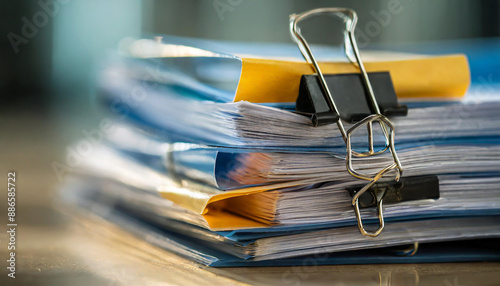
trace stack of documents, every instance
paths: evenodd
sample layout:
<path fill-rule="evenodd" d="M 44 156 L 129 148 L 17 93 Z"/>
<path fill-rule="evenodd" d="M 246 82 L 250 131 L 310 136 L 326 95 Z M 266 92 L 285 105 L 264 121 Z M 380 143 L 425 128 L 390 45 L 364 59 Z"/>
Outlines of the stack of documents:
<path fill-rule="evenodd" d="M 220 267 L 235 266 L 301 265 L 306 261 L 322 264 L 392 263 L 499 260 L 500 250 L 495 242 L 500 235 L 500 94 L 467 93 L 470 79 L 467 59 L 464 55 L 423 56 L 377 52 L 361 54 L 368 72 L 389 71 L 398 100 L 408 106 L 408 115 L 399 117 L 389 117 L 395 129 L 394 145 L 404 170 L 399 181 L 381 179 L 359 198 L 359 217 L 353 206 L 353 198 L 367 183 L 346 171 L 346 143 L 336 123 L 314 127 L 311 118 L 295 110 L 302 75 L 315 73 L 311 65 L 303 60 L 296 46 L 281 44 L 239 44 L 170 37 L 152 39 L 124 40 L 120 52 L 105 65 L 101 77 L 100 99 L 116 120 L 105 141 L 86 157 L 69 183 L 65 195 L 82 209 L 98 214 L 156 245 L 203 264 Z M 320 46 L 313 48 L 325 74 L 360 73 L 356 66 L 342 60 L 342 54 Z M 389 150 L 379 156 L 352 157 L 353 168 L 364 173 L 375 174 L 393 161 Z M 349 138 L 355 150 L 367 149 L 367 128 Z M 372 139 L 375 148 L 384 148 L 385 132 L 375 132 Z M 360 217 L 369 231 L 384 227 L 378 235 L 362 235 Z M 383 202 L 376 194 L 384 187 Z M 355 126 L 356 122 L 345 122 L 346 129 Z"/>

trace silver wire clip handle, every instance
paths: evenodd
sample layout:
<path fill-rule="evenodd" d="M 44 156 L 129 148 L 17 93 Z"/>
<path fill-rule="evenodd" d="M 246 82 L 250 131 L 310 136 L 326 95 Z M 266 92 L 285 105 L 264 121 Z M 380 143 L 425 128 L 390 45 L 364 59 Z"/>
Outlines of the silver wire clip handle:
<path fill-rule="evenodd" d="M 360 231 L 365 236 L 374 237 L 379 235 L 384 228 L 383 207 L 384 193 L 377 194 L 377 207 L 379 226 L 374 232 L 368 231 L 364 228 L 359 206 L 359 197 L 383 177 L 393 174 L 393 180 L 398 181 L 402 174 L 403 169 L 395 150 L 394 141 L 394 127 L 390 120 L 382 114 L 369 77 L 363 64 L 354 36 L 354 32 L 357 21 L 357 15 L 353 10 L 346 8 L 320 8 L 297 14 L 290 15 L 290 32 L 293 39 L 298 45 L 301 52 L 306 61 L 312 64 L 313 69 L 317 76 L 323 96 L 330 110 L 340 115 L 335 121 L 346 145 L 346 167 L 351 176 L 370 182 L 353 196 L 352 202 Z M 339 17 L 345 23 L 344 38 L 344 48 L 347 58 L 360 70 L 360 78 L 363 88 L 363 92 L 367 100 L 371 113 L 366 116 L 346 131 L 342 118 L 343 111 L 339 109 L 328 83 L 322 71 L 307 42 L 301 33 L 298 23 L 306 19 L 318 15 L 331 15 Z M 364 158 L 384 154 L 388 149 L 392 156 L 393 162 L 375 173 L 365 173 L 355 170 L 352 163 L 354 158 Z M 352 137 L 354 132 L 366 126 L 368 133 L 368 140 L 369 146 L 368 151 L 362 152 L 354 151 L 352 147 Z M 378 150 L 374 149 L 373 122 L 378 123 L 383 132 L 385 140 L 384 147 Z"/>

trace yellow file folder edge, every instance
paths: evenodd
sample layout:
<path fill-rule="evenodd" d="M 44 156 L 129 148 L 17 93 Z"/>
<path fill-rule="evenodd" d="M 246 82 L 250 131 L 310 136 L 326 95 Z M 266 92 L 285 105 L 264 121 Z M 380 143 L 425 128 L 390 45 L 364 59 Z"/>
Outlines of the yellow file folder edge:
<path fill-rule="evenodd" d="M 396 93 L 399 98 L 459 98 L 464 95 L 470 83 L 470 74 L 468 61 L 465 55 L 457 55 L 413 57 L 403 60 L 365 61 L 365 66 L 368 72 L 389 71 L 391 75 Z M 310 64 L 305 62 L 283 61 L 252 58 L 242 58 L 242 70 L 234 101 L 247 101 L 255 103 L 295 102 L 298 95 L 299 85 L 301 76 L 305 74 L 312 74 L 313 72 Z M 353 64 L 346 62 L 320 63 L 323 73 L 327 74 L 360 73 Z"/>
<path fill-rule="evenodd" d="M 158 189 L 159 193 L 162 197 L 171 201 L 180 206 L 202 215 L 212 230 L 225 230 L 246 228 L 265 227 L 271 225 L 272 217 L 267 221 L 258 221 L 238 215 L 233 209 L 239 209 L 233 206 L 240 204 L 250 196 L 257 196 L 263 192 L 270 191 L 274 204 L 278 198 L 278 194 L 271 191 L 273 190 L 302 185 L 306 185 L 310 183 L 306 180 L 289 182 L 276 184 L 269 186 L 257 186 L 228 191 L 221 191 L 209 192 L 206 190 L 202 190 L 185 186 L 178 188 L 167 186 Z M 245 206 L 242 210 L 247 213 L 258 212 L 257 208 L 253 208 L 250 206 Z M 269 203 L 269 200 L 254 200 L 263 204 Z"/>

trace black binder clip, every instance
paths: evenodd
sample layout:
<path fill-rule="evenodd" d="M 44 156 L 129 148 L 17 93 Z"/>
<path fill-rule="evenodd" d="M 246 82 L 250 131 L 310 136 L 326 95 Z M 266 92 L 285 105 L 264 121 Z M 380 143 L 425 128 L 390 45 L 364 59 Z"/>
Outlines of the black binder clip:
<path fill-rule="evenodd" d="M 377 206 L 378 198 L 379 196 L 384 202 L 384 204 L 391 204 L 408 201 L 431 199 L 439 199 L 440 195 L 439 188 L 439 178 L 435 175 L 426 175 L 422 176 L 403 177 L 398 182 L 394 181 L 376 183 L 359 197 L 359 205 L 360 209 Z M 362 186 L 346 188 L 353 198 L 362 188 Z"/>
<path fill-rule="evenodd" d="M 353 34 L 357 19 L 355 12 L 349 9 L 337 8 L 322 8 L 296 15 L 292 15 L 291 28 L 292 36 L 299 46 L 302 53 L 307 61 L 313 64 L 317 74 L 302 75 L 299 87 L 299 93 L 296 103 L 296 112 L 310 116 L 314 126 L 336 123 L 340 119 L 350 123 L 358 122 L 371 114 L 379 113 L 385 116 L 406 116 L 408 111 L 407 106 L 399 104 L 389 72 L 365 72 Z M 296 23 L 310 16 L 327 13 L 338 16 L 346 22 L 346 28 L 344 38 L 344 50 L 349 61 L 360 69 L 361 73 L 339 74 L 322 74 L 320 69 L 307 43 L 300 33 Z"/>
<path fill-rule="evenodd" d="M 354 32 L 357 21 L 357 15 L 353 10 L 346 8 L 319 8 L 299 14 L 290 16 L 290 32 L 293 39 L 297 43 L 302 54 L 306 61 L 311 63 L 316 75 L 306 75 L 301 78 L 300 91 L 297 103 L 297 112 L 310 114 L 314 126 L 332 123 L 336 123 L 346 144 L 346 167 L 348 172 L 357 178 L 369 181 L 370 182 L 354 194 L 352 201 L 360 231 L 363 235 L 373 237 L 379 235 L 384 227 L 382 203 L 384 195 L 376 195 L 376 203 L 378 212 L 379 226 L 377 230 L 373 232 L 368 231 L 364 228 L 360 212 L 360 197 L 383 177 L 394 173 L 394 181 L 398 182 L 402 174 L 403 169 L 395 150 L 394 143 L 394 126 L 385 115 L 406 115 L 407 111 L 406 106 L 398 105 L 397 100 L 389 73 L 367 73 L 360 56 L 354 36 Z M 345 52 L 349 60 L 359 68 L 360 74 L 324 75 L 308 44 L 297 25 L 301 21 L 312 16 L 323 14 L 337 16 L 345 22 L 344 41 Z M 388 149 L 394 161 L 374 174 L 363 173 L 354 169 L 352 165 L 353 158 L 358 158 L 374 156 L 385 153 Z M 351 137 L 354 132 L 364 126 L 367 126 L 369 147 L 367 152 L 357 152 L 352 149 L 351 142 Z M 373 136 L 373 122 L 378 122 L 385 138 L 385 146 L 381 149 L 375 151 Z M 356 122 L 347 132 L 342 121 L 350 123 Z"/>
<path fill-rule="evenodd" d="M 365 87 L 363 82 L 362 75 L 358 73 L 352 73 L 350 74 L 342 74 L 324 75 L 324 77 L 340 114 L 331 109 L 323 92 L 321 87 L 320 80 L 317 75 L 303 75 L 300 82 L 299 93 L 296 103 L 296 109 L 297 113 L 311 116 L 311 119 L 314 126 L 319 126 L 327 124 L 336 123 L 339 117 L 346 122 L 353 123 L 357 122 L 376 112 L 369 104 L 368 91 Z M 370 72 L 368 75 L 380 112 L 385 116 L 406 116 L 408 111 L 407 106 L 398 104 L 396 95 L 389 72 Z"/>

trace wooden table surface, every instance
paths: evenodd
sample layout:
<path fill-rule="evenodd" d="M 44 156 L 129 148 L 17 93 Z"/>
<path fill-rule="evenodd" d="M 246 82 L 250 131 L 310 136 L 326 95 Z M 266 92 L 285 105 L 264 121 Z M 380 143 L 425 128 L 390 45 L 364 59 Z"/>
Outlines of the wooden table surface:
<path fill-rule="evenodd" d="M 65 140 L 53 121 L 26 116 L 22 120 L 13 116 L 0 117 L 0 147 L 0 185 L 7 186 L 7 171 L 14 170 L 18 173 L 17 194 L 18 243 L 16 279 L 8 278 L 5 265 L 8 254 L 6 244 L 6 192 L 2 190 L 0 208 L 0 231 L 0 285 L 216 285 L 441 285 L 448 286 L 471 285 L 500 285 L 500 263 L 457 263 L 435 264 L 378 265 L 246 268 L 212 268 L 200 265 L 158 248 L 140 240 L 114 226 L 94 217 L 75 215 L 74 211 L 60 203 L 58 188 L 59 183 L 51 167 L 52 162 L 64 159 Z"/>

